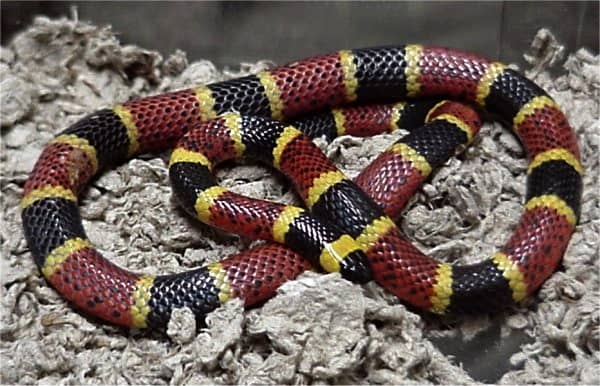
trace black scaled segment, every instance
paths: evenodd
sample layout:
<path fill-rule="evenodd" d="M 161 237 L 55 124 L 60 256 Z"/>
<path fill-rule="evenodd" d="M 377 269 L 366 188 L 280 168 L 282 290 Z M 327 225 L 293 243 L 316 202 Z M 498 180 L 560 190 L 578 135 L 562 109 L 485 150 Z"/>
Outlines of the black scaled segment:
<path fill-rule="evenodd" d="M 22 220 L 26 239 L 36 263 L 40 267 L 44 266 L 44 261 L 50 252 L 68 240 L 75 237 L 86 238 L 77 204 L 75 202 L 61 198 L 44 198 L 34 202 L 23 210 L 22 215 Z"/>
<path fill-rule="evenodd" d="M 480 263 L 466 266 L 454 266 L 452 274 L 453 279 L 452 286 L 452 293 L 448 310 L 449 313 L 467 313 L 471 314 L 491 311 L 503 308 L 513 303 L 512 296 L 512 292 L 506 279 L 503 274 L 492 261 L 489 259 Z"/>
<path fill-rule="evenodd" d="M 129 146 L 129 139 L 127 135 L 127 130 L 119 117 L 110 109 L 102 109 L 91 114 L 80 120 L 62 132 L 61 134 L 73 134 L 88 141 L 90 145 L 95 148 L 97 156 L 99 168 L 102 168 L 109 164 L 113 164 L 121 162 L 127 158 Z"/>
<path fill-rule="evenodd" d="M 295 127 L 311 138 L 317 138 L 324 135 L 328 141 L 331 141 L 337 137 L 337 132 L 335 120 L 331 111 L 316 114 L 305 117 L 289 122 Z"/>
<path fill-rule="evenodd" d="M 246 146 L 245 155 L 252 158 L 260 160 L 272 165 L 273 161 L 273 150 L 275 147 L 278 139 L 285 128 L 283 124 L 277 121 L 270 119 L 266 119 L 262 117 L 248 116 L 244 115 L 242 118 L 241 128 L 242 132 L 242 143 Z"/>
<path fill-rule="evenodd" d="M 169 171 L 169 177 L 175 193 L 178 199 L 186 211 L 196 217 L 195 204 L 199 193 L 217 184 L 214 177 L 208 167 L 199 163 L 183 162 L 178 162 L 170 166 Z"/>
<path fill-rule="evenodd" d="M 526 199 L 528 200 L 539 195 L 554 194 L 558 196 L 569 205 L 578 219 L 580 215 L 580 203 L 582 191 L 582 179 L 580 174 L 570 165 L 566 162 L 561 160 L 552 160 L 543 163 L 533 169 L 527 180 L 527 192 Z"/>
<path fill-rule="evenodd" d="M 214 109 L 217 114 L 233 111 L 245 114 L 264 116 L 271 116 L 270 105 L 265 93 L 265 91 L 257 76 L 253 75 L 237 79 L 234 79 L 206 86 L 211 90 L 212 96 L 215 102 Z"/>
<path fill-rule="evenodd" d="M 460 145 L 467 143 L 467 134 L 452 123 L 442 120 L 435 120 L 410 133 L 404 137 L 399 141 L 404 143 L 415 150 L 426 159 L 433 168 L 439 167 L 450 157 L 455 153 L 456 148 Z"/>
<path fill-rule="evenodd" d="M 502 73 L 497 76 L 490 88 L 490 92 L 485 101 L 486 107 L 491 111 L 498 114 L 512 124 L 512 120 L 523 106 L 537 96 L 547 95 L 542 89 L 534 83 L 518 73 L 510 69 L 505 69 Z"/>
<path fill-rule="evenodd" d="M 165 327 L 170 319 L 171 312 L 177 308 L 187 307 L 193 312 L 197 319 L 197 322 L 203 321 L 205 315 L 220 306 L 220 302 L 218 297 L 219 289 L 214 285 L 214 280 L 209 274 L 207 268 L 203 267 L 195 270 L 172 275 L 159 276 L 155 278 L 153 285 L 150 290 L 151 296 L 148 302 L 150 309 L 147 319 L 148 325 L 152 327 Z"/>
<path fill-rule="evenodd" d="M 316 266 L 320 265 L 319 258 L 327 243 L 333 242 L 342 236 L 343 232 L 333 225 L 328 223 L 321 222 L 314 217 L 306 215 L 300 215 L 291 223 L 288 231 L 285 236 L 285 244 L 286 246 L 307 258 Z M 346 279 L 358 283 L 365 283 L 372 279 L 372 271 L 368 264 L 366 255 L 361 251 L 356 251 L 351 253 L 342 260 L 340 264 L 340 274 Z"/>
<path fill-rule="evenodd" d="M 353 50 L 354 62 L 356 66 L 356 77 L 358 81 L 357 99 L 361 102 L 384 101 L 392 101 L 403 99 L 406 94 L 406 81 L 405 72 L 407 64 L 405 58 L 404 46 L 400 47 L 385 47 L 369 49 L 363 49 Z"/>
<path fill-rule="evenodd" d="M 341 232 L 337 232 L 333 226 L 326 226 L 314 217 L 304 214 L 294 218 L 294 221 L 290 224 L 289 229 L 285 236 L 285 245 L 291 249 L 307 258 L 311 259 L 311 262 L 318 264 L 318 259 L 325 243 L 332 242 L 340 236 Z"/>
<path fill-rule="evenodd" d="M 312 213 L 325 221 L 330 221 L 338 226 L 345 232 L 353 237 L 357 237 L 364 229 L 368 225 L 375 219 L 381 217 L 383 213 L 376 203 L 351 181 L 343 180 L 333 185 L 324 193 L 319 198 L 312 208 Z"/>

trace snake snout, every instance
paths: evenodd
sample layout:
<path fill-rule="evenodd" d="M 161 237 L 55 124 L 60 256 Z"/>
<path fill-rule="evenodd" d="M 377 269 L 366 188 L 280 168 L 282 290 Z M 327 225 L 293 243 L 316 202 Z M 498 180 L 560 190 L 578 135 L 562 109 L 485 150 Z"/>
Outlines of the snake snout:
<path fill-rule="evenodd" d="M 371 281 L 373 277 L 373 273 L 366 256 L 364 252 L 360 250 L 349 253 L 346 258 L 344 258 L 341 264 L 340 271 L 342 277 L 354 283 L 363 284 Z"/>

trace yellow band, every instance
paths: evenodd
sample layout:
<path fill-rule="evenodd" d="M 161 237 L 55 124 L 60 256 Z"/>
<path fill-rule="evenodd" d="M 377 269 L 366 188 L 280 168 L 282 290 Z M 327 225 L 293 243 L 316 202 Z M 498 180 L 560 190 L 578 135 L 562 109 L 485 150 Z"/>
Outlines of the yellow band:
<path fill-rule="evenodd" d="M 521 108 L 514 118 L 513 121 L 513 126 L 514 130 L 518 130 L 520 125 L 531 115 L 535 113 L 537 109 L 538 110 L 547 107 L 552 108 L 559 109 L 558 105 L 550 97 L 543 95 L 545 96 L 537 96 L 533 98 L 527 103 L 521 107 Z"/>
<path fill-rule="evenodd" d="M 386 216 L 382 216 L 374 220 L 368 225 L 364 228 L 360 235 L 355 239 L 361 247 L 364 252 L 368 252 L 377 242 L 380 238 L 386 234 L 392 229 L 396 227 L 394 223 L 390 218 Z"/>
<path fill-rule="evenodd" d="M 172 152 L 169 163 L 169 167 L 176 163 L 186 162 L 193 163 L 198 163 L 205 166 L 210 170 L 212 170 L 212 165 L 210 161 L 204 154 L 197 152 L 192 151 L 179 147 Z"/>
<path fill-rule="evenodd" d="M 233 112 L 229 112 L 221 115 L 225 122 L 226 127 L 230 130 L 230 137 L 234 143 L 234 148 L 237 157 L 242 157 L 245 151 L 246 147 L 242 140 L 241 123 L 241 114 Z"/>
<path fill-rule="evenodd" d="M 314 179 L 313 184 L 308 192 L 308 196 L 306 200 L 306 204 L 310 209 L 318 201 L 322 194 L 324 194 L 330 187 L 339 182 L 347 179 L 344 174 L 338 171 L 330 171 L 322 174 L 318 177 Z"/>
<path fill-rule="evenodd" d="M 284 245 L 285 241 L 285 236 L 289 230 L 290 226 L 294 220 L 305 212 L 304 209 L 298 207 L 292 206 L 286 206 L 279 215 L 275 221 L 273 225 L 272 236 L 273 234 L 273 240 Z"/>
<path fill-rule="evenodd" d="M 356 72 L 357 70 L 356 65 L 354 62 L 354 57 L 351 51 L 345 50 L 341 50 L 339 53 L 340 60 L 344 77 L 344 84 L 346 92 L 346 102 L 354 102 L 357 98 L 358 80 L 356 77 Z"/>
<path fill-rule="evenodd" d="M 210 225 L 211 210 L 210 210 L 215 200 L 219 198 L 223 194 L 228 191 L 224 187 L 218 186 L 213 186 L 199 193 L 196 200 L 194 207 L 198 218 L 203 222 Z"/>
<path fill-rule="evenodd" d="M 450 303 L 450 299 L 453 293 L 452 288 L 452 266 L 444 263 L 439 265 L 436 270 L 435 281 L 436 282 L 433 288 L 433 295 L 431 298 L 431 305 L 430 312 L 438 314 L 443 314 Z"/>
<path fill-rule="evenodd" d="M 214 109 L 215 101 L 212 95 L 212 91 L 206 86 L 202 86 L 194 89 L 199 108 L 199 112 L 201 121 L 208 121 L 212 119 L 216 118 L 217 115 Z"/>
<path fill-rule="evenodd" d="M 271 117 L 278 120 L 282 120 L 284 117 L 283 113 L 284 109 L 284 104 L 281 98 L 281 92 L 274 77 L 270 73 L 269 71 L 260 71 L 257 75 L 261 84 L 262 84 L 265 90 L 265 94 L 269 102 L 271 111 Z"/>
<path fill-rule="evenodd" d="M 20 205 L 23 210 L 35 202 L 42 199 L 47 198 L 60 198 L 76 202 L 77 198 L 72 190 L 63 187 L 58 185 L 56 186 L 47 185 L 40 188 L 30 191 L 21 201 Z"/>
<path fill-rule="evenodd" d="M 428 111 L 424 121 L 425 123 L 429 123 L 431 119 L 431 115 L 441 106 L 448 102 L 447 100 L 443 100 L 437 103 Z"/>
<path fill-rule="evenodd" d="M 65 260 L 75 253 L 83 249 L 92 247 L 91 241 L 78 237 L 76 238 L 68 239 L 61 245 L 53 249 L 49 254 L 44 261 L 44 265 L 41 270 L 44 276 L 49 280 L 52 276 Z"/>
<path fill-rule="evenodd" d="M 476 101 L 480 106 L 485 107 L 485 101 L 489 94 L 492 86 L 497 76 L 503 72 L 507 67 L 503 64 L 498 62 L 494 62 L 489 64 L 484 74 L 481 78 L 478 84 L 477 88 L 476 97 Z"/>
<path fill-rule="evenodd" d="M 420 69 L 420 61 L 422 54 L 424 48 L 420 45 L 407 45 L 405 48 L 405 57 L 407 62 L 405 71 L 406 77 L 406 88 L 408 97 L 416 97 L 419 95 L 421 88 L 421 84 L 419 80 L 421 72 Z"/>
<path fill-rule="evenodd" d="M 516 263 L 508 258 L 504 253 L 497 253 L 492 257 L 492 261 L 503 274 L 504 278 L 508 280 L 512 293 L 512 297 L 515 302 L 523 300 L 527 295 L 527 286 L 523 275 Z"/>
<path fill-rule="evenodd" d="M 341 136 L 345 134 L 346 134 L 345 121 L 345 116 L 343 110 L 337 109 L 333 109 L 332 112 L 334 118 L 336 130 L 337 132 L 337 136 Z"/>
<path fill-rule="evenodd" d="M 393 145 L 389 150 L 394 153 L 399 154 L 405 161 L 409 161 L 416 169 L 418 169 L 422 176 L 426 177 L 430 175 L 432 171 L 432 168 L 426 158 L 421 155 L 414 149 L 405 143 L 400 142 Z"/>
<path fill-rule="evenodd" d="M 389 132 L 392 132 L 400 129 L 398 125 L 398 123 L 402 115 L 405 106 L 405 102 L 399 102 L 395 104 L 394 104 L 391 109 L 391 115 L 390 120 L 391 120 L 389 128 Z"/>
<path fill-rule="evenodd" d="M 554 148 L 538 154 L 535 157 L 528 167 L 528 174 L 530 174 L 534 169 L 538 167 L 543 163 L 550 161 L 563 161 L 567 163 L 572 167 L 582 176 L 584 172 L 581 163 L 577 159 L 569 150 L 562 148 Z"/>
<path fill-rule="evenodd" d="M 531 198 L 525 205 L 525 210 L 531 210 L 537 208 L 549 208 L 553 209 L 566 218 L 569 223 L 574 226 L 577 220 L 573 209 L 569 207 L 570 206 L 557 195 L 541 195 Z"/>
<path fill-rule="evenodd" d="M 433 119 L 436 120 L 443 120 L 450 123 L 454 124 L 456 126 L 467 135 L 467 143 L 471 143 L 473 138 L 473 133 L 471 127 L 466 123 L 457 117 L 451 114 L 440 114 Z"/>
<path fill-rule="evenodd" d="M 280 170 L 280 163 L 282 155 L 289 143 L 302 134 L 302 132 L 292 126 L 287 126 L 281 134 L 276 141 L 276 145 L 272 152 L 273 156 L 273 165 L 276 169 Z"/>
<path fill-rule="evenodd" d="M 207 268 L 209 274 L 213 279 L 213 283 L 219 291 L 218 296 L 220 303 L 224 303 L 230 299 L 234 295 L 230 285 L 228 277 L 227 272 L 224 268 L 221 263 L 217 262 L 208 265 Z"/>
<path fill-rule="evenodd" d="M 120 119 L 127 131 L 127 135 L 129 140 L 128 155 L 132 156 L 137 153 L 139 149 L 138 136 L 138 129 L 135 123 L 134 117 L 131 113 L 128 108 L 123 105 L 117 105 L 112 109 L 115 113 Z"/>
<path fill-rule="evenodd" d="M 131 305 L 130 312 L 133 327 L 140 328 L 147 328 L 147 316 L 150 312 L 149 301 L 151 296 L 151 292 L 150 290 L 154 282 L 154 276 L 144 275 L 137 280 L 135 285 L 135 289 L 132 295 L 133 304 Z"/>
<path fill-rule="evenodd" d="M 321 253 L 319 261 L 321 266 L 328 272 L 340 272 L 340 262 L 353 252 L 361 250 L 360 246 L 353 238 L 348 235 L 342 235 L 341 237 L 334 241 L 325 245 Z"/>

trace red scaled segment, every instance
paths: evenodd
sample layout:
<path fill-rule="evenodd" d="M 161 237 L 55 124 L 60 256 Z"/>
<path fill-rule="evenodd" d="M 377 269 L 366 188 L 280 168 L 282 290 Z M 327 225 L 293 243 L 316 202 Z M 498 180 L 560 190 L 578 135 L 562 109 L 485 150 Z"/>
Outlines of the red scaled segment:
<path fill-rule="evenodd" d="M 382 207 L 387 215 L 393 218 L 398 217 L 408 201 L 421 186 L 428 176 L 423 176 L 420 170 L 414 167 L 411 161 L 403 158 L 402 155 L 388 150 L 381 154 L 356 177 L 355 181 L 361 189 L 374 199 L 376 203 Z M 472 135 L 476 135 L 479 131 L 482 124 L 479 114 L 469 107 L 457 102 L 447 101 L 436 106 L 430 113 L 428 117 L 429 121 L 443 114 L 449 114 L 464 122 L 470 127 Z"/>
<path fill-rule="evenodd" d="M 305 271 L 311 269 L 310 263 L 300 255 L 288 249 L 276 244 L 265 244 L 225 259 L 221 263 L 227 274 L 230 286 L 234 292 L 234 296 L 243 299 L 246 306 L 254 305 L 271 297 L 281 285 L 287 281 L 292 280 Z"/>
<path fill-rule="evenodd" d="M 81 187 L 85 185 L 93 175 L 94 171 L 94 166 L 86 153 L 66 143 L 51 143 L 44 148 L 29 177 L 25 184 L 24 191 L 25 196 L 33 190 L 40 188 L 47 185 L 64 187 L 77 193 Z"/>
<path fill-rule="evenodd" d="M 237 158 L 235 147 L 235 142 L 231 137 L 231 130 L 226 126 L 225 121 L 220 117 L 210 121 L 201 123 L 196 126 L 179 141 L 178 146 L 188 150 L 201 153 L 209 159 L 213 166 L 224 161 Z"/>
<path fill-rule="evenodd" d="M 360 173 L 354 180 L 357 185 L 366 193 L 384 210 L 385 214 L 393 218 L 398 217 L 408 201 L 414 194 L 416 190 L 421 187 L 427 176 L 423 176 L 420 171 L 413 166 L 412 162 L 405 159 L 399 154 L 388 150 L 384 152 L 379 156 Z"/>
<path fill-rule="evenodd" d="M 284 105 L 283 116 L 287 118 L 294 117 L 302 113 L 324 109 L 325 107 L 338 106 L 346 102 L 346 92 L 344 82 L 344 76 L 338 54 L 319 56 L 268 71 L 274 79 L 280 92 L 280 98 Z"/>
<path fill-rule="evenodd" d="M 528 294 L 534 293 L 554 271 L 561 260 L 574 228 L 565 217 L 558 214 L 554 209 L 546 207 L 536 207 L 525 212 L 507 244 L 502 250 L 511 260 L 517 263 L 527 285 Z"/>
<path fill-rule="evenodd" d="M 232 192 L 226 192 L 215 199 L 210 209 L 211 216 L 210 219 L 211 225 L 223 230 L 234 233 L 243 235 L 252 239 L 272 240 L 272 229 L 275 221 L 285 207 L 284 205 L 245 197 Z"/>
<path fill-rule="evenodd" d="M 475 55 L 455 50 L 440 48 L 424 48 L 419 62 L 420 71 L 419 82 L 421 85 L 419 96 L 438 96 L 442 95 L 463 100 L 474 101 L 476 98 L 477 88 L 479 81 L 485 72 L 489 62 L 485 59 Z"/>
<path fill-rule="evenodd" d="M 538 154 L 545 151 L 556 148 L 565 148 L 571 152 L 579 161 L 580 155 L 575 134 L 563 113 L 559 110 L 551 106 L 547 106 L 537 110 L 526 118 L 516 129 L 516 130 L 531 160 Z"/>
<path fill-rule="evenodd" d="M 365 105 L 345 108 L 341 112 L 345 119 L 345 133 L 351 135 L 362 137 L 367 137 L 392 130 L 392 113 L 393 105 Z"/>
<path fill-rule="evenodd" d="M 427 309 L 431 308 L 431 298 L 433 294 L 438 263 L 434 260 L 424 255 L 402 236 L 398 228 L 392 228 L 366 253 L 372 268 L 375 281 L 400 299 L 420 308 Z"/>
<path fill-rule="evenodd" d="M 316 146 L 307 136 L 299 136 L 290 142 L 283 151 L 280 163 L 280 170 L 293 181 L 297 191 L 304 201 L 308 196 L 308 191 L 313 185 L 315 179 L 325 173 L 339 170 L 335 166 Z"/>
<path fill-rule="evenodd" d="M 163 150 L 174 146 L 177 140 L 194 125 L 200 122 L 200 114 L 198 102 L 195 93 L 192 89 L 188 89 L 131 101 L 124 104 L 132 115 L 138 133 L 139 153 L 143 153 Z"/>
<path fill-rule="evenodd" d="M 50 283 L 61 293 L 63 297 L 88 313 L 113 323 L 124 326 L 131 326 L 130 308 L 132 303 L 132 296 L 138 276 L 111 263 L 100 255 L 95 249 L 85 248 L 71 254 L 59 267 L 49 279 Z"/>

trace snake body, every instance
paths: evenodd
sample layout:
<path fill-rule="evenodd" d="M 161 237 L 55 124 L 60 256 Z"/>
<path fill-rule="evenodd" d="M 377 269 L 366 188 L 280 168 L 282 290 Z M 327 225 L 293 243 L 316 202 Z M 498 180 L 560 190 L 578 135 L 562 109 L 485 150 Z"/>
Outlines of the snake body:
<path fill-rule="evenodd" d="M 367 49 L 345 50 L 292 63 L 245 77 L 131 101 L 92 113 L 59 134 L 45 147 L 25 185 L 21 204 L 24 232 L 30 249 L 45 278 L 64 298 L 86 312 L 111 323 L 131 327 L 163 327 L 174 308 L 189 307 L 199 318 L 233 297 L 241 297 L 248 306 L 270 297 L 279 285 L 316 265 L 360 283 L 372 278 L 408 304 L 436 313 L 486 311 L 520 300 L 536 291 L 558 266 L 579 217 L 583 170 L 575 135 L 557 104 L 537 85 L 502 64 L 455 50 L 408 45 Z M 524 146 L 529 160 L 525 209 L 507 244 L 490 258 L 466 267 L 437 262 L 421 253 L 403 237 L 393 222 L 409 197 L 434 169 L 472 139 L 479 129 L 478 117 L 470 108 L 451 102 L 366 106 L 335 110 L 342 105 L 389 102 L 406 99 L 443 97 L 463 101 L 493 113 L 512 127 Z M 142 153 L 163 151 L 174 147 L 169 170 L 175 193 L 184 208 L 208 224 L 286 245 L 266 244 L 192 271 L 163 276 L 138 275 L 108 262 L 86 237 L 77 205 L 77 196 L 94 175 L 106 167 Z M 296 126 L 311 136 L 349 134 L 369 135 L 379 130 L 364 122 L 376 116 L 389 130 L 412 122 L 417 115 L 424 123 L 383 153 L 352 182 L 336 169 Z M 218 186 L 210 173 L 218 162 L 244 156 L 267 162 L 290 177 L 309 210 L 245 198 Z M 305 113 L 322 112 L 307 120 L 291 121 Z"/>

